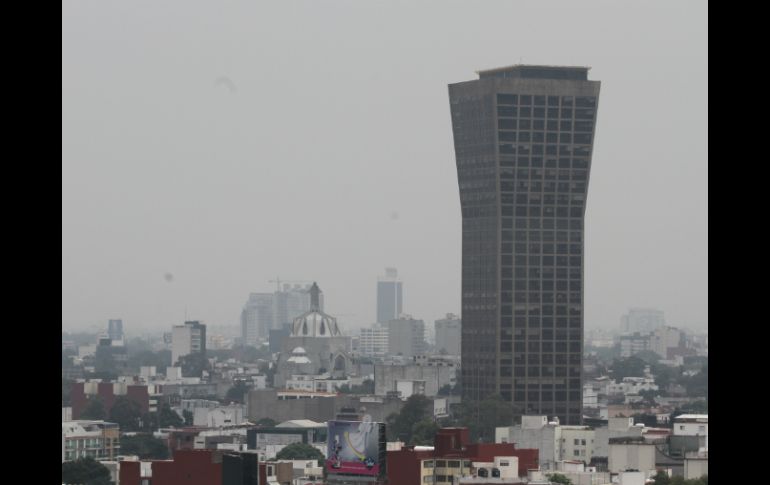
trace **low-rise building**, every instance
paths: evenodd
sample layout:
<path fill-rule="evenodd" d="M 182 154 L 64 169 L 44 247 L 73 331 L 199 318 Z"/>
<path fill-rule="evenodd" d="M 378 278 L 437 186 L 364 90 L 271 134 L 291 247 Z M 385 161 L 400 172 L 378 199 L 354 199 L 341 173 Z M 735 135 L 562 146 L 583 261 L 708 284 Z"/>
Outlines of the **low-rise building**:
<path fill-rule="evenodd" d="M 260 469 L 256 454 L 245 452 L 238 452 L 215 450 L 178 450 L 173 453 L 173 459 L 169 460 L 135 461 L 120 461 L 119 485 L 179 485 L 180 477 L 184 477 L 184 483 L 188 485 L 250 485 L 256 483 L 270 483 L 266 481 L 257 481 Z"/>
<path fill-rule="evenodd" d="M 119 438 L 119 424 L 98 420 L 62 421 L 62 462 L 75 460 L 88 457 L 98 460 L 113 460 L 117 458 L 120 449 Z"/>
<path fill-rule="evenodd" d="M 705 436 L 705 449 L 708 450 L 708 414 L 683 414 L 678 416 L 674 419 L 673 434 L 677 436 Z"/>
<path fill-rule="evenodd" d="M 384 396 L 394 392 L 399 393 L 401 399 L 405 400 L 413 394 L 420 394 L 430 397 L 436 396 L 443 386 L 455 386 L 460 365 L 458 359 L 422 356 L 415 356 L 410 364 L 402 365 L 375 365 L 375 395 Z"/>
<path fill-rule="evenodd" d="M 495 438 L 495 443 L 512 443 L 521 448 L 531 448 L 538 449 L 540 466 L 544 470 L 554 470 L 556 462 L 566 460 L 578 460 L 589 464 L 594 454 L 595 436 L 595 430 L 587 426 L 562 426 L 557 421 L 549 422 L 546 416 L 538 415 L 522 416 L 522 424 L 509 427 L 496 427 Z"/>
<path fill-rule="evenodd" d="M 244 405 L 236 405 L 220 406 L 214 407 L 199 407 L 194 409 L 193 414 L 193 425 L 196 426 L 216 428 L 230 426 L 239 425 L 245 421 L 244 416 Z"/>
<path fill-rule="evenodd" d="M 472 477 L 474 469 L 486 468 L 488 464 L 497 464 L 498 471 L 502 468 L 508 469 L 513 477 L 526 476 L 528 469 L 538 468 L 538 451 L 534 449 L 520 449 L 510 443 L 471 443 L 468 428 L 442 428 L 437 433 L 434 440 L 434 446 L 413 446 L 403 447 L 400 451 L 387 451 L 387 471 L 389 482 L 395 484 L 458 483 L 461 477 Z M 478 465 L 474 468 L 474 461 Z M 479 466 L 479 462 L 485 465 Z"/>
<path fill-rule="evenodd" d="M 159 399 L 162 390 L 160 385 L 134 384 L 127 382 L 103 382 L 99 380 L 80 380 L 74 383 L 71 388 L 72 418 L 77 420 L 89 403 L 89 400 L 97 397 L 102 401 L 105 412 L 108 416 L 114 404 L 120 397 L 124 397 L 138 404 L 142 413 L 158 412 Z"/>
<path fill-rule="evenodd" d="M 285 383 L 286 390 L 298 390 L 314 392 L 322 392 L 331 393 L 335 392 L 341 387 L 345 385 L 350 385 L 350 377 L 333 378 L 328 372 L 323 374 L 311 375 L 300 374 L 291 376 Z"/>

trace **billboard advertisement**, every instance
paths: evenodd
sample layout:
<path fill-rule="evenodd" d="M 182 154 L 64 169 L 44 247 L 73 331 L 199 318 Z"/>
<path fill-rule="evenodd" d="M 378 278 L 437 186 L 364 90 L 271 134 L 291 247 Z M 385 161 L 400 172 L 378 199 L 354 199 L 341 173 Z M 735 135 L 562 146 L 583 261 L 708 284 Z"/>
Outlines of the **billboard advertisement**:
<path fill-rule="evenodd" d="M 328 421 L 328 434 L 327 457 L 325 467 L 327 474 L 340 474 L 379 477 L 385 475 L 386 449 L 385 424 L 365 420 L 363 421 Z"/>

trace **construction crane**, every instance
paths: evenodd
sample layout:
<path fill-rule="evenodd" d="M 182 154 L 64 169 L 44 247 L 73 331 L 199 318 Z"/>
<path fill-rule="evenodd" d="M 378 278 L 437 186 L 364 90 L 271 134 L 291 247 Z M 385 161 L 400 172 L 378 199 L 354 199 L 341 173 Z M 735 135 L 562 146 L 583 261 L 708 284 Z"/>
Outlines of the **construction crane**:
<path fill-rule="evenodd" d="M 269 283 L 276 283 L 276 285 L 277 291 L 281 291 L 281 283 L 297 284 L 300 283 L 312 283 L 312 281 L 298 280 L 282 280 L 278 277 L 275 278 L 277 279 L 272 280 L 268 280 Z"/>

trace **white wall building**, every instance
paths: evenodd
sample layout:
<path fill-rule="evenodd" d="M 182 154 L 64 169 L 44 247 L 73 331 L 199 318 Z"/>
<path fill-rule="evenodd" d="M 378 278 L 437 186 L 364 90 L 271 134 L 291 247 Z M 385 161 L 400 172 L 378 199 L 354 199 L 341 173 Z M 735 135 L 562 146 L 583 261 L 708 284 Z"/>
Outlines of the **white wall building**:
<path fill-rule="evenodd" d="M 609 457 L 609 438 L 632 437 L 642 437 L 644 427 L 634 425 L 634 418 L 628 418 L 622 417 L 618 418 L 608 418 L 608 426 L 604 427 L 595 428 L 595 437 L 594 456 L 605 457 Z"/>
<path fill-rule="evenodd" d="M 176 365 L 180 357 L 195 353 L 201 352 L 205 354 L 206 346 L 206 326 L 197 321 L 187 321 L 184 325 L 174 326 L 172 329 L 172 365 Z"/>
<path fill-rule="evenodd" d="M 705 448 L 708 449 L 708 415 L 690 414 L 684 414 L 678 416 L 674 419 L 673 434 L 679 436 L 705 436 Z"/>
<path fill-rule="evenodd" d="M 587 426 L 563 426 L 555 422 L 548 422 L 547 416 L 523 416 L 521 425 L 496 428 L 495 437 L 495 443 L 513 443 L 518 448 L 534 448 L 539 450 L 539 460 L 541 468 L 545 470 L 554 470 L 558 461 L 569 460 L 577 460 L 588 463 L 594 455 L 595 431 Z"/>
<path fill-rule="evenodd" d="M 239 425 L 244 422 L 244 406 L 240 405 L 231 405 L 231 406 L 203 407 L 195 407 L 193 413 L 193 426 L 211 427 L 215 428 L 229 426 Z"/>
<path fill-rule="evenodd" d="M 332 379 L 329 373 L 315 375 L 292 375 L 291 378 L 286 380 L 285 387 L 288 390 L 300 390 L 314 392 L 336 392 L 342 385 L 350 385 L 350 379 L 346 377 L 344 378 Z"/>
<path fill-rule="evenodd" d="M 612 442 L 609 444 L 608 471 L 611 473 L 619 473 L 628 470 L 637 470 L 644 473 L 648 476 L 654 472 L 656 468 L 656 445 L 643 439 L 629 438 L 626 439 L 618 438 L 624 442 Z"/>
<path fill-rule="evenodd" d="M 358 345 L 359 353 L 366 356 L 379 357 L 386 356 L 389 352 L 389 346 L 388 342 L 389 336 L 387 327 L 379 323 L 367 328 L 361 328 Z"/>

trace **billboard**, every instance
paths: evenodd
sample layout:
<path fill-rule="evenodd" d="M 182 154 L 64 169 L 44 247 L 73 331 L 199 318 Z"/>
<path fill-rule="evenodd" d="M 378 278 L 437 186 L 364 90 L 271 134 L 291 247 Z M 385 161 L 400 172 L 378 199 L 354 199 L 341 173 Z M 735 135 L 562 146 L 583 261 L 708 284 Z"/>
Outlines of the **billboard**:
<path fill-rule="evenodd" d="M 325 464 L 325 469 L 328 474 L 340 474 L 379 477 L 385 475 L 386 451 L 385 424 L 370 421 L 365 419 L 364 421 L 328 421 L 328 427 L 327 458 Z"/>

